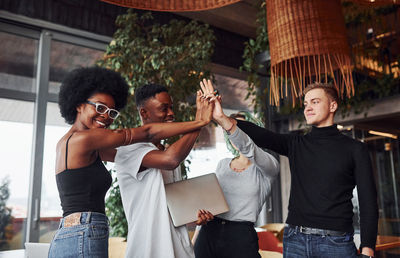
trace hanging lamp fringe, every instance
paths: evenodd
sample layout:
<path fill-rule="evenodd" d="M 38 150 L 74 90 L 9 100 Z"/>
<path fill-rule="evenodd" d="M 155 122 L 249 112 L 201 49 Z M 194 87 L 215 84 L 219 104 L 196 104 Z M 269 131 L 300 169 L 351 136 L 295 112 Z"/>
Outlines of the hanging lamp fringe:
<path fill-rule="evenodd" d="M 270 98 L 270 104 L 279 105 L 280 100 L 283 98 L 291 97 L 292 104 L 295 104 L 297 99 L 302 97 L 306 86 L 309 84 L 316 82 L 324 83 L 333 82 L 341 98 L 345 97 L 350 97 L 354 95 L 354 86 L 353 82 L 351 61 L 349 56 L 341 54 L 326 54 L 315 56 L 296 57 L 288 60 L 285 60 L 275 65 L 271 66 Z M 334 71 L 332 64 L 339 69 L 335 70 Z M 288 83 L 291 85 L 290 90 L 288 90 Z"/>
<path fill-rule="evenodd" d="M 270 103 L 279 106 L 281 98 L 290 98 L 293 105 L 302 98 L 305 87 L 311 83 L 332 81 L 341 97 L 354 95 L 354 86 L 352 78 L 352 69 L 348 42 L 340 0 L 267 0 L 267 23 L 271 60 Z"/>

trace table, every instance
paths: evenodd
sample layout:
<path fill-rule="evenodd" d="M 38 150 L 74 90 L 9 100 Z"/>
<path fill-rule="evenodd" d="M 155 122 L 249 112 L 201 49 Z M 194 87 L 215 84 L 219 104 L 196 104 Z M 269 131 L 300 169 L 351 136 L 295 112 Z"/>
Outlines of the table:
<path fill-rule="evenodd" d="M 400 237 L 398 236 L 390 236 L 378 235 L 377 238 L 376 247 L 376 251 L 384 250 L 393 248 L 398 247 L 400 247 Z"/>

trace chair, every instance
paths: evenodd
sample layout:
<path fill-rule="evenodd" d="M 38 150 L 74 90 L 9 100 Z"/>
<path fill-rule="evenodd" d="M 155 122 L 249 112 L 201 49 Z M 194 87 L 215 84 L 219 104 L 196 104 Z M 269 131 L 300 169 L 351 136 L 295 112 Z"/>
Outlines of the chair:
<path fill-rule="evenodd" d="M 269 251 L 273 251 L 283 253 L 283 247 L 281 246 L 279 241 L 272 232 L 268 231 L 259 231 L 261 232 L 257 232 L 258 237 L 259 249 Z"/>
<path fill-rule="evenodd" d="M 283 254 L 279 252 L 270 251 L 260 250 L 259 251 L 260 256 L 261 254 L 261 258 L 283 258 Z"/>
<path fill-rule="evenodd" d="M 278 239 L 281 243 L 283 240 L 283 233 L 285 225 L 284 223 L 269 223 L 259 227 L 265 229 L 268 231 L 272 232 Z"/>
<path fill-rule="evenodd" d="M 109 258 L 124 258 L 125 256 L 126 249 L 127 245 L 125 238 L 121 237 L 110 237 L 109 240 L 109 249 L 108 247 L 109 254 Z"/>

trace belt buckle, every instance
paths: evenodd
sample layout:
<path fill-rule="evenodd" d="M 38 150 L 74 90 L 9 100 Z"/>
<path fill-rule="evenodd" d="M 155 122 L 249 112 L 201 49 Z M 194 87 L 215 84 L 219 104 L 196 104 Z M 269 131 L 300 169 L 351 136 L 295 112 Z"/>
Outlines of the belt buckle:
<path fill-rule="evenodd" d="M 79 212 L 77 213 L 75 213 L 71 214 L 64 218 L 64 227 L 71 227 L 76 225 L 80 225 L 81 223 L 80 224 L 81 213 Z"/>
<path fill-rule="evenodd" d="M 303 226 L 299 226 L 299 232 L 305 234 L 309 235 L 310 234 L 315 234 L 315 232 L 313 231 L 316 231 L 312 228 L 305 227 Z"/>

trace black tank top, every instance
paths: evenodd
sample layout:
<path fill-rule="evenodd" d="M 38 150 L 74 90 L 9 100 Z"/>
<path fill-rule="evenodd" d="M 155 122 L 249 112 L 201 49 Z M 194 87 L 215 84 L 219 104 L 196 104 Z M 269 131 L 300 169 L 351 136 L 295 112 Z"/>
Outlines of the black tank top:
<path fill-rule="evenodd" d="M 60 198 L 64 217 L 75 212 L 84 212 L 88 211 L 97 212 L 105 214 L 105 194 L 110 187 L 112 182 L 112 177 L 102 162 L 99 155 L 98 155 L 96 160 L 91 164 L 85 167 L 73 169 L 68 169 L 67 165 L 68 149 L 68 143 L 72 135 L 67 140 L 66 145 L 65 170 L 56 175 L 56 180 Z"/>

